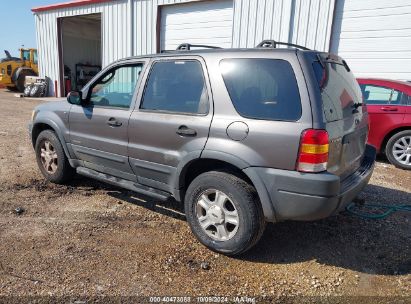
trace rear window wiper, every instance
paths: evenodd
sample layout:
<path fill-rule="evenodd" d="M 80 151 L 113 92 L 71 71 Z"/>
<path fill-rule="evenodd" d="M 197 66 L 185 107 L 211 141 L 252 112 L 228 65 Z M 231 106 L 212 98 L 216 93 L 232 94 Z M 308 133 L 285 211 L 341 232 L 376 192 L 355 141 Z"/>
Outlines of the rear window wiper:
<path fill-rule="evenodd" d="M 348 65 L 346 61 L 342 59 L 337 56 L 332 55 L 328 55 L 325 59 L 325 62 L 328 63 L 332 63 L 341 65 L 345 68 L 347 72 L 350 72 L 351 70 Z M 341 60 L 341 61 L 339 60 L 340 58 Z"/>
<path fill-rule="evenodd" d="M 352 107 L 355 109 L 356 109 L 364 104 L 361 102 L 356 102 L 358 103 L 353 103 Z"/>

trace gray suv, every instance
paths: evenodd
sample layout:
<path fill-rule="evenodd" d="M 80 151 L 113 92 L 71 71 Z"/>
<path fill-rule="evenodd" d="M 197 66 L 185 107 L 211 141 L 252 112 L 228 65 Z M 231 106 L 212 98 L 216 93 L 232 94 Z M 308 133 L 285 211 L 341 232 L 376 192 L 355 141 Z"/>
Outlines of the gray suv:
<path fill-rule="evenodd" d="M 277 48 L 278 42 L 266 40 L 254 49 L 222 49 L 194 50 L 193 45 L 185 44 L 172 52 L 124 59 L 111 64 L 102 71 L 80 91 L 69 93 L 68 102 L 53 102 L 38 106 L 33 112 L 30 134 L 40 170 L 46 179 L 55 183 L 66 183 L 76 173 L 159 199 L 166 200 L 171 198 L 184 203 L 187 220 L 193 232 L 200 242 L 212 250 L 228 255 L 236 255 L 249 249 L 258 241 L 264 231 L 265 223 L 289 220 L 311 221 L 337 214 L 364 188 L 372 174 L 376 152 L 375 148 L 366 144 L 368 133 L 368 113 L 362 102 L 361 90 L 345 61 L 335 55 L 311 50 L 295 45 L 290 48 Z"/>

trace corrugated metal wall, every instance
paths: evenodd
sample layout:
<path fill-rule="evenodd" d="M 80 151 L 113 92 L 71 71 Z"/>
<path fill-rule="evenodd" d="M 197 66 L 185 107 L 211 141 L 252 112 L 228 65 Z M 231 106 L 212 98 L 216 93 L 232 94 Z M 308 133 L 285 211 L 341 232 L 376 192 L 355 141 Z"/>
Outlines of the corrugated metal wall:
<path fill-rule="evenodd" d="M 271 39 L 303 45 L 314 49 L 328 51 L 329 45 L 334 6 L 334 0 L 236 0 L 235 3 L 233 42 L 233 47 L 252 47 L 256 45 L 264 39 Z"/>
<path fill-rule="evenodd" d="M 368 77 L 387 78 L 403 80 L 411 80 L 411 0 L 364 0 L 360 1 L 352 0 L 338 0 L 336 9 L 331 48 L 332 52 L 338 52 L 349 64 L 356 76 L 361 77 Z"/>
<path fill-rule="evenodd" d="M 157 48 L 157 22 L 158 6 L 187 2 L 191 0 L 114 0 L 110 2 L 70 8 L 66 8 L 36 13 L 35 18 L 37 33 L 37 42 L 39 53 L 40 75 L 50 77 L 52 81 L 59 80 L 57 18 L 96 13 L 102 13 L 102 65 L 105 66 L 114 60 L 133 55 L 141 55 L 155 53 Z M 301 44 L 321 50 L 328 50 L 334 6 L 334 0 L 234 0 L 233 37 L 232 47 L 253 47 L 264 39 L 273 39 Z M 50 93 L 55 94 L 52 86 Z"/>

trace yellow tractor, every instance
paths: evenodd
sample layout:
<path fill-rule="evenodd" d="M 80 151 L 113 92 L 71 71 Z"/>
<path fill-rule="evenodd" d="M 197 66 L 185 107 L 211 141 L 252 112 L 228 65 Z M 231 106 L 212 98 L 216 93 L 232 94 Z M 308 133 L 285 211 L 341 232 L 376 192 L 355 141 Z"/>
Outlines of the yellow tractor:
<path fill-rule="evenodd" d="M 38 76 L 38 68 L 37 49 L 25 49 L 21 48 L 20 51 L 20 58 L 12 57 L 9 52 L 5 50 L 6 58 L 0 59 L 0 85 L 7 87 L 10 90 L 17 90 L 20 92 L 24 92 L 25 78 L 27 76 Z"/>

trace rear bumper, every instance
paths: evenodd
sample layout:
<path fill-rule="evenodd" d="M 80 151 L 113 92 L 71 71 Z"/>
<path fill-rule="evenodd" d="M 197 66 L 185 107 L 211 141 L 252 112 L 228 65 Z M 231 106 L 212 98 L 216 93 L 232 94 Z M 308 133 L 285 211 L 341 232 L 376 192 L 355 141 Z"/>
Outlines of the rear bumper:
<path fill-rule="evenodd" d="M 364 158 L 360 166 L 357 171 L 341 181 L 339 176 L 329 173 L 322 173 L 316 174 L 274 169 L 270 168 L 248 168 L 245 170 L 255 170 L 256 175 L 258 175 L 263 183 L 273 206 L 275 218 L 266 218 L 270 221 L 293 220 L 302 220 L 306 221 L 324 218 L 339 212 L 345 208 L 362 190 L 368 183 L 373 172 L 376 153 L 375 147 L 367 145 Z M 261 186 L 256 188 L 261 190 Z"/>

